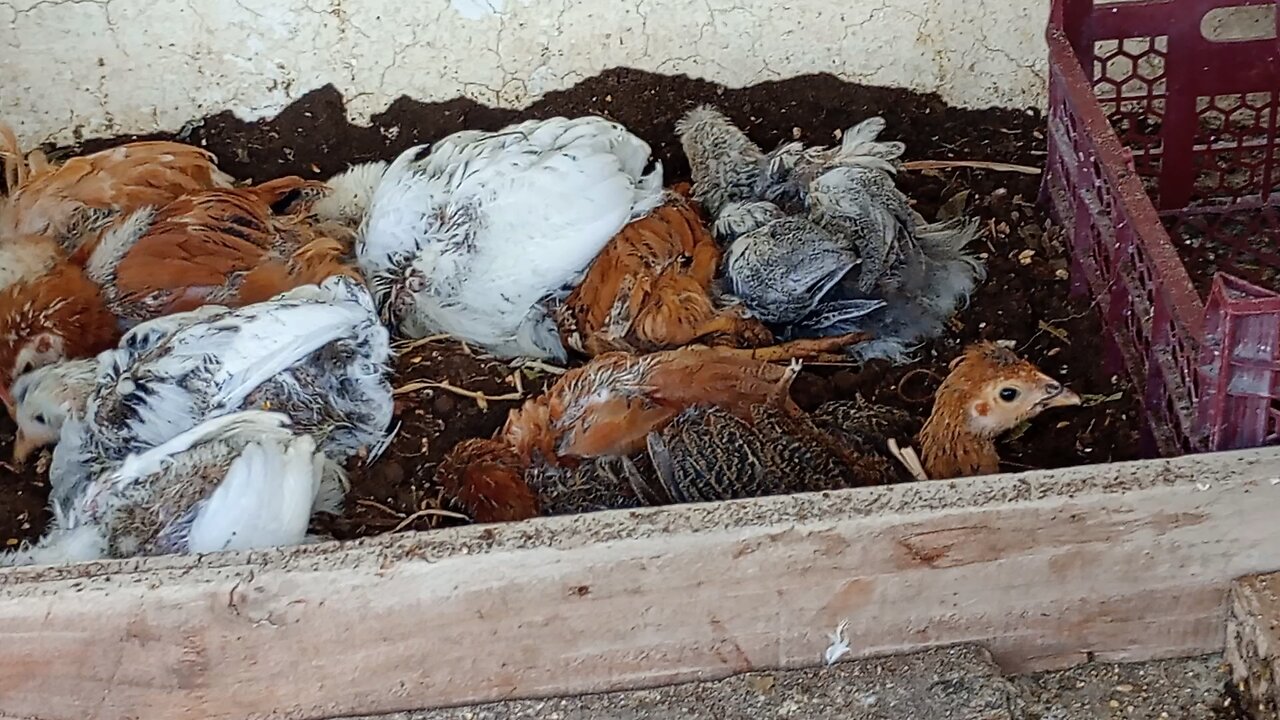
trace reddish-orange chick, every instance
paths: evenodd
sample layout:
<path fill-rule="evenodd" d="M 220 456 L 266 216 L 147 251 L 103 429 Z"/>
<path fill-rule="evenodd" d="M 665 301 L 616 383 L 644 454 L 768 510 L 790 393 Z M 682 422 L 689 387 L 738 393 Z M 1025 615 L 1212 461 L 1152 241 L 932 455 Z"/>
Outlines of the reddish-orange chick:
<path fill-rule="evenodd" d="M 184 194 L 212 188 L 231 187 L 232 179 L 217 168 L 214 156 L 202 149 L 176 142 L 153 141 L 129 143 L 110 149 L 70 159 L 60 165 L 50 165 L 38 152 L 29 160 L 24 158 L 11 129 L 0 124 L 0 153 L 4 158 L 8 196 L 0 206 L 0 242 L 27 236 L 42 236 L 56 240 L 66 252 L 73 252 L 85 237 L 104 226 L 117 216 L 142 208 L 163 205 Z"/>
<path fill-rule="evenodd" d="M 92 278 L 101 285 L 112 312 L 128 324 L 213 303 L 236 306 L 258 302 L 298 286 L 318 282 L 336 274 L 347 275 L 359 280 L 361 276 L 343 259 L 349 252 L 350 231 L 335 225 L 315 225 L 305 214 L 306 204 L 324 193 L 325 184 L 288 176 L 251 188 L 206 191 L 181 197 L 152 213 L 141 213 L 124 218 L 94 242 L 88 243 L 72 260 L 84 263 Z M 300 195 L 287 215 L 273 214 L 272 207 Z"/>
<path fill-rule="evenodd" d="M 756 347 L 773 343 L 773 336 L 759 320 L 749 317 L 741 305 L 718 307 L 713 298 L 713 284 L 722 254 L 693 201 L 680 194 L 680 188 L 672 188 L 664 205 L 649 215 L 630 223 L 614 236 L 590 266 L 584 278 L 557 312 L 557 323 L 565 346 L 592 357 L 609 351 L 652 352 L 696 343 L 741 347 Z"/>
<path fill-rule="evenodd" d="M 471 440 L 456 446 L 439 470 L 438 480 L 473 518 L 495 517 L 494 508 L 523 510 L 505 513 L 512 519 L 536 515 L 536 504 L 515 503 L 512 499 L 533 496 L 523 475 L 535 463 L 570 466 L 580 459 L 628 456 L 643 448 L 649 433 L 662 428 L 684 409 L 697 404 L 715 405 L 749 420 L 754 405 L 772 401 L 797 412 L 787 393 L 795 370 L 758 360 L 740 350 L 696 346 L 638 356 L 619 352 L 600 355 L 581 367 L 568 371 L 545 393 L 511 412 L 504 427 L 493 440 Z"/>
<path fill-rule="evenodd" d="M 997 473 L 999 469 L 999 457 L 995 442 L 998 436 L 1049 408 L 1079 405 L 1082 398 L 1008 349 L 989 342 L 970 345 L 963 354 L 952 362 L 951 371 L 935 394 L 934 407 L 920 434 L 921 460 L 928 478 L 943 479 Z"/>
<path fill-rule="evenodd" d="M 341 273 L 359 279 L 359 273 L 345 261 L 350 231 L 312 224 L 302 213 L 275 215 L 270 208 L 298 196 L 304 199 L 318 197 L 325 185 L 291 177 L 248 188 L 203 191 L 179 198 L 154 211 L 145 209 L 119 218 L 95 238 L 84 243 L 72 258 L 40 276 L 13 284 L 0 293 L 0 386 L 7 388 L 21 373 L 61 359 L 90 356 L 115 343 L 120 327 L 213 303 L 237 306 L 265 300 L 281 292 Z"/>

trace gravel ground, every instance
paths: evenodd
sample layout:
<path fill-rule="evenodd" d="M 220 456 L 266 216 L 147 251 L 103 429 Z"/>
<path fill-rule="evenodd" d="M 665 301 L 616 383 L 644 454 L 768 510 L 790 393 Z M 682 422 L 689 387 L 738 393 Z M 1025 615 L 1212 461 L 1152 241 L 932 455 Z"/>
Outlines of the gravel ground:
<path fill-rule="evenodd" d="M 804 720 L 1146 720 L 1224 720 L 1241 718 L 1226 696 L 1226 675 L 1219 656 L 1124 665 L 1088 664 L 1072 670 L 1004 678 L 988 653 L 978 646 L 954 646 L 911 655 L 841 663 L 830 668 L 744 674 L 719 681 L 691 683 L 654 689 L 542 700 L 519 701 L 347 720 L 757 720 L 769 718 Z"/>

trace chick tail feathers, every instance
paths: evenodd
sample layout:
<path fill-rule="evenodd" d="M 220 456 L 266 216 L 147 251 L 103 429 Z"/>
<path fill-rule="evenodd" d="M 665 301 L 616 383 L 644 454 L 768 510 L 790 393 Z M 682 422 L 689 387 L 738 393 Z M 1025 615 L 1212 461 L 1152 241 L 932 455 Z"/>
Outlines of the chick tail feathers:
<path fill-rule="evenodd" d="M 840 146 L 836 152 L 833 164 L 844 167 L 856 166 L 877 169 L 891 175 L 895 174 L 897 169 L 895 164 L 905 152 L 905 146 L 902 142 L 877 140 L 886 127 L 886 121 L 880 117 L 871 117 L 850 128 L 843 133 Z"/>
<path fill-rule="evenodd" d="M 197 553 L 231 550 L 246 550 L 299 544 L 304 540 L 324 471 L 326 459 L 317 449 L 313 438 L 304 435 L 282 442 L 274 439 L 250 442 L 229 466 L 223 480 L 201 508 L 191 527 L 188 537 L 188 550 Z"/>
<path fill-rule="evenodd" d="M 896 362 L 907 361 L 911 350 L 920 343 L 937 337 L 950 317 L 965 305 L 979 283 L 985 279 L 986 271 L 980 260 L 964 250 L 977 235 L 978 221 L 953 220 L 919 227 L 914 243 L 904 246 L 904 256 L 892 283 L 882 294 L 887 307 L 847 327 L 830 328 L 830 331 L 862 330 L 871 333 L 873 339 L 852 348 L 852 355 L 861 360 L 884 358 Z"/>
<path fill-rule="evenodd" d="M 31 565 L 52 565 L 99 560 L 107 556 L 107 541 L 102 526 L 95 524 L 86 524 L 69 529 L 54 527 L 36 544 L 14 550 L 0 555 L 0 567 L 7 567 Z"/>
<path fill-rule="evenodd" d="M 537 517 L 541 512 L 537 497 L 527 483 L 524 476 L 526 467 L 512 448 L 501 441 L 486 439 L 472 439 L 461 442 L 453 448 L 437 470 L 436 479 L 448 496 L 477 523 L 511 522 Z"/>

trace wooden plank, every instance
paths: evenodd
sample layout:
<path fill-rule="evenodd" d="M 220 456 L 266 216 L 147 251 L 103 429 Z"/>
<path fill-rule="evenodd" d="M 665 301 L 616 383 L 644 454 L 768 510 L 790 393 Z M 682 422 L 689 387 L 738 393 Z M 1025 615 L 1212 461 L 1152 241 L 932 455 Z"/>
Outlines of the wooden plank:
<path fill-rule="evenodd" d="M 1231 666 L 1233 677 L 1248 710 L 1257 718 L 1275 718 L 1280 707 L 1280 573 L 1245 577 L 1233 585 L 1231 596 L 1231 606 L 1227 629 L 1227 659 Z"/>
<path fill-rule="evenodd" d="M 1260 451 L 674 508 L 545 519 L 516 525 L 464 528 L 260 553 L 148 559 L 0 573 L 0 714 L 53 720 L 95 718 L 219 719 L 253 717 L 322 718 L 511 698 L 599 691 L 723 676 L 751 668 L 786 668 L 817 664 L 835 626 L 845 618 L 855 657 L 968 641 L 984 642 L 1010 671 L 1057 666 L 1094 656 L 1133 660 L 1222 650 L 1227 591 L 1235 576 L 1280 568 L 1279 451 Z"/>

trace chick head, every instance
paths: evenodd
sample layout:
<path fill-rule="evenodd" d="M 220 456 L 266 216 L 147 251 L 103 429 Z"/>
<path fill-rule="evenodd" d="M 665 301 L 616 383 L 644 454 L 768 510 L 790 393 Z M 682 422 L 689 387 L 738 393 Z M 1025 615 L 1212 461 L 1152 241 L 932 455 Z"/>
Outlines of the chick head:
<path fill-rule="evenodd" d="M 325 181 L 331 191 L 311 206 L 311 213 L 322 220 L 340 223 L 352 229 L 359 227 L 362 223 L 378 186 L 381 182 L 390 164 L 381 161 L 357 164 Z"/>
<path fill-rule="evenodd" d="M 1019 357 L 1011 350 L 989 342 L 970 345 L 962 355 L 952 362 L 951 371 L 938 392 L 938 403 L 962 402 L 969 432 L 980 437 L 993 438 L 1038 415 L 1047 408 L 1079 405 L 1082 400 L 1079 396 L 1029 362 Z"/>
<path fill-rule="evenodd" d="M 48 365 L 22 375 L 12 386 L 13 414 L 17 427 L 12 459 L 17 466 L 23 464 L 33 452 L 58 441 L 64 423 L 71 414 L 82 411 L 93 386 L 91 372 L 95 363 L 91 360 Z"/>
<path fill-rule="evenodd" d="M 33 279 L 16 283 L 0 293 L 0 387 L 8 388 L 19 376 L 64 359 L 89 357 L 114 346 L 119 335 L 118 322 L 106 307 L 99 288 L 75 265 L 65 263 Z M 0 393 L 12 415 L 14 399 L 7 393 Z"/>

